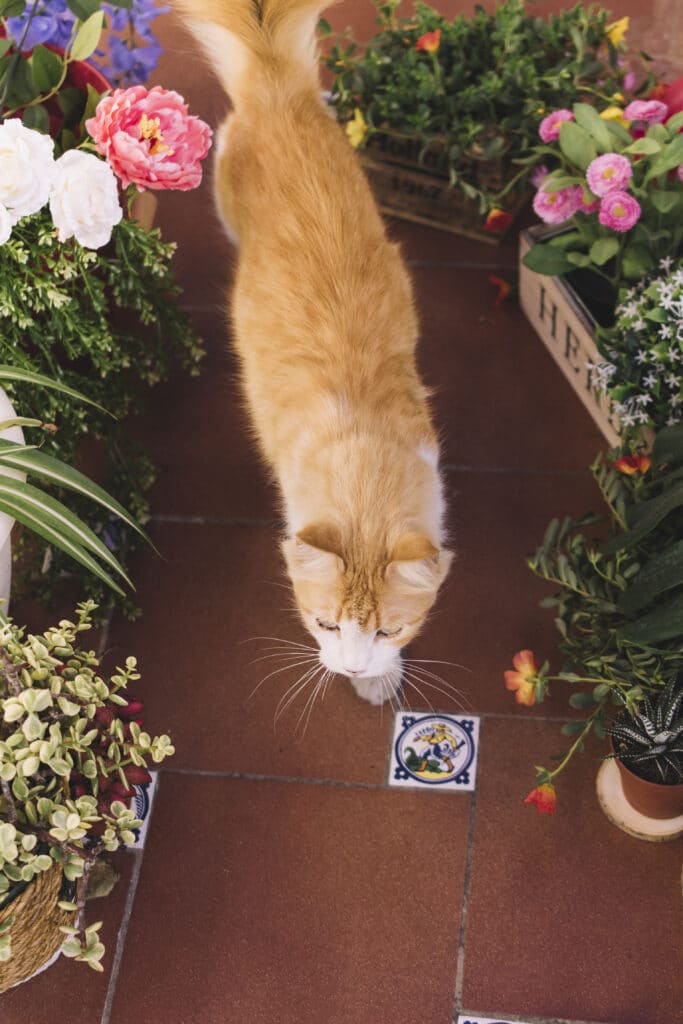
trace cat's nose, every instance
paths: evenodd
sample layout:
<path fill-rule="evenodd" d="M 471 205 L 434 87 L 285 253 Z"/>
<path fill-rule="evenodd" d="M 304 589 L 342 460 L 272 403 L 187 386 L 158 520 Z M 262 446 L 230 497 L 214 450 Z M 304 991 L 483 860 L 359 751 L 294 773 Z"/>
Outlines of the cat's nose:
<path fill-rule="evenodd" d="M 348 675 L 353 677 L 357 676 L 361 674 L 361 670 L 358 669 L 354 669 L 344 668 L 344 672 Z"/>

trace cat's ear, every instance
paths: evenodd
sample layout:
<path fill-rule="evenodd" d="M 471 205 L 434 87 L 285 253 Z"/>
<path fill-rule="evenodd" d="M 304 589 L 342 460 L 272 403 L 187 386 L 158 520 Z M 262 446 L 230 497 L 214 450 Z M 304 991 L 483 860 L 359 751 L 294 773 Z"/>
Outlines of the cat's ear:
<path fill-rule="evenodd" d="M 401 537 L 393 549 L 386 572 L 386 581 L 396 589 L 403 592 L 426 591 L 436 591 L 449 571 L 453 556 L 453 552 L 438 549 L 427 536 L 416 532 L 408 532 Z"/>
<path fill-rule="evenodd" d="M 337 528 L 327 524 L 312 524 L 299 532 L 295 537 L 285 540 L 281 545 L 289 573 L 292 579 L 307 579 L 315 581 L 332 580 L 343 572 L 344 564 L 341 554 L 341 538 Z"/>

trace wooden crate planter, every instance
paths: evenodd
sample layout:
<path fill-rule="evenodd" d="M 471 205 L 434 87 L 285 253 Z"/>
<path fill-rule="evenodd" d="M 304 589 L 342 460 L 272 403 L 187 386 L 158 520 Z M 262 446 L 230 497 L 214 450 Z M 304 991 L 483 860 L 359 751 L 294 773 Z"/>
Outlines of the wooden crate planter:
<path fill-rule="evenodd" d="M 374 133 L 365 148 L 359 151 L 361 162 L 382 212 L 497 245 L 507 232 L 486 231 L 476 201 L 470 200 L 457 188 L 450 185 L 448 176 L 447 143 L 438 137 L 427 143 L 418 137 L 397 135 L 389 133 Z M 470 160 L 467 169 L 469 178 L 479 186 L 493 192 L 499 191 L 515 170 L 508 168 L 504 157 L 488 161 Z M 528 199 L 529 192 L 512 192 L 503 204 L 505 210 L 515 216 Z"/>
<path fill-rule="evenodd" d="M 596 322 L 565 278 L 542 275 L 528 269 L 521 261 L 525 254 L 534 243 L 548 236 L 548 228 L 530 228 L 520 235 L 520 272 L 519 286 L 521 306 L 543 342 L 610 445 L 614 447 L 620 444 L 620 428 L 618 415 L 609 396 L 598 389 L 589 365 L 605 362 L 596 345 Z"/>

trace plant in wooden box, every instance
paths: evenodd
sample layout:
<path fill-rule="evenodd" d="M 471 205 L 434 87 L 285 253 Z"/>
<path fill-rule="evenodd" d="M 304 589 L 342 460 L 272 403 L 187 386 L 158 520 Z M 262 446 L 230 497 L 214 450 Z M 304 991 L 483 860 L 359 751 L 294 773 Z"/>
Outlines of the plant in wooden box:
<path fill-rule="evenodd" d="M 549 112 L 586 96 L 604 109 L 613 104 L 626 76 L 619 56 L 627 20 L 610 25 L 606 10 L 580 4 L 545 21 L 528 13 L 522 0 L 503 0 L 490 15 L 479 5 L 472 16 L 459 15 L 451 22 L 429 6 L 417 2 L 413 18 L 397 18 L 400 0 L 376 1 L 380 31 L 362 51 L 354 41 L 344 38 L 332 47 L 325 61 L 334 76 L 329 100 L 354 145 L 365 147 L 364 163 L 384 208 L 414 219 L 429 219 L 429 188 L 435 189 L 431 220 L 438 226 L 503 234 L 526 191 L 526 178 L 536 155 L 533 151 L 539 125 Z M 389 168 L 380 176 L 382 163 Z"/>
<path fill-rule="evenodd" d="M 592 105 L 576 102 L 571 110 L 558 111 L 536 150 L 538 157 L 553 162 L 554 168 L 540 178 L 533 206 L 544 223 L 561 226 L 558 234 L 547 242 L 533 245 L 523 258 L 523 265 L 543 275 L 575 274 L 575 285 L 597 321 L 607 327 L 612 324 L 620 286 L 639 280 L 657 269 L 663 257 L 676 257 L 683 249 L 683 139 L 683 112 L 670 116 L 667 106 L 659 101 L 635 100 L 620 111 L 620 120 L 604 119 Z"/>
<path fill-rule="evenodd" d="M 591 732 L 604 738 L 608 707 L 615 705 L 637 715 L 645 697 L 654 702 L 683 672 L 683 484 L 683 426 L 661 430 L 655 441 L 651 458 L 638 449 L 607 459 L 601 456 L 591 469 L 609 510 L 609 537 L 590 541 L 585 529 L 601 520 L 595 516 L 550 522 L 542 544 L 528 562 L 532 572 L 559 589 L 541 603 L 555 611 L 555 621 L 562 638 L 559 649 L 567 658 L 561 672 L 551 676 L 548 661 L 540 666 L 530 650 L 516 654 L 515 671 L 506 672 L 506 687 L 515 692 L 517 702 L 530 707 L 546 698 L 551 681 L 579 688 L 569 696 L 570 706 L 587 711 L 586 719 L 568 722 L 561 731 L 575 739 L 554 768 L 537 767 L 537 785 L 526 800 L 545 810 L 554 809 L 556 779 Z"/>
<path fill-rule="evenodd" d="M 597 330 L 597 344 L 603 359 L 589 366 L 597 385 L 608 394 L 619 417 L 623 436 L 645 427 L 656 431 L 665 426 L 672 426 L 683 418 L 683 264 L 665 256 L 660 262 L 659 276 L 645 278 L 620 292 L 620 302 L 616 309 L 616 320 L 613 328 Z"/>
<path fill-rule="evenodd" d="M 148 781 L 147 762 L 159 763 L 174 751 L 167 735 L 152 737 L 140 727 L 140 702 L 125 693 L 129 683 L 139 680 L 135 658 L 130 658 L 107 679 L 98 673 L 99 663 L 94 652 L 79 648 L 80 635 L 91 627 L 92 601 L 78 605 L 75 623 L 63 620 L 39 636 L 25 635 L 25 630 L 5 619 L 0 628 L 0 992 L 39 970 L 58 950 L 101 971 L 104 949 L 98 934 L 102 923 L 86 923 L 86 902 L 91 874 L 103 855 L 135 841 L 135 830 L 141 824 L 129 806 L 133 783 Z"/>
<path fill-rule="evenodd" d="M 210 128 L 189 114 L 181 96 L 158 87 L 148 90 L 141 84 L 100 97 L 107 84 L 102 78 L 94 88 L 86 62 L 101 41 L 103 16 L 100 4 L 76 0 L 67 4 L 27 4 L 16 44 L 8 34 L 0 46 L 0 151 L 3 157 L 0 178 L 0 360 L 64 381 L 112 412 L 120 420 L 141 407 L 148 389 L 168 376 L 174 364 L 196 374 L 202 346 L 176 302 L 179 292 L 170 265 L 174 248 L 134 219 L 124 219 L 121 199 L 131 201 L 144 190 L 191 189 L 201 181 L 201 163 L 211 144 Z M 58 432 L 44 447 L 72 465 L 86 440 L 94 439 L 101 447 L 102 474 L 109 489 L 143 521 L 148 514 L 147 490 L 154 478 L 154 467 L 144 450 L 102 412 L 19 381 L 7 388 L 11 399 L 26 415 L 60 424 Z M 25 589 L 49 603 L 70 568 L 49 543 L 22 561 L 31 567 Z M 125 525 L 76 505 L 93 530 L 121 559 L 135 543 L 135 535 Z M 35 24 L 56 15 L 60 23 L 68 13 L 70 27 L 60 52 L 31 38 Z M 90 574 L 80 577 L 84 592 L 105 608 L 109 599 Z M 26 5 L 13 3 L 4 12 L 16 14 Z M 88 75 L 72 78 L 75 68 L 87 68 Z M 123 610 L 135 610 L 126 598 Z"/>

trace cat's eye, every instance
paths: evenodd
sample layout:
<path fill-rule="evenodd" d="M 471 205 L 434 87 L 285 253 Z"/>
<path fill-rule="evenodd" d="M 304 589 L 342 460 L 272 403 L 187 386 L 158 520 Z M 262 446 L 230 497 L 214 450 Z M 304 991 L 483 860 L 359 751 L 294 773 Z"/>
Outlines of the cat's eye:
<path fill-rule="evenodd" d="M 391 630 L 385 629 L 380 629 L 376 631 L 376 636 L 383 637 L 393 637 L 397 635 L 401 632 L 402 627 L 400 626 L 396 628 Z"/>
<path fill-rule="evenodd" d="M 325 630 L 332 631 L 338 631 L 340 628 L 338 624 L 327 622 L 316 618 L 317 625 L 321 628 Z"/>

